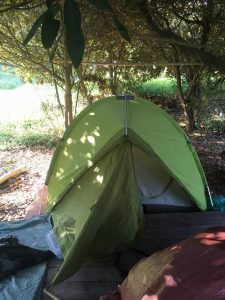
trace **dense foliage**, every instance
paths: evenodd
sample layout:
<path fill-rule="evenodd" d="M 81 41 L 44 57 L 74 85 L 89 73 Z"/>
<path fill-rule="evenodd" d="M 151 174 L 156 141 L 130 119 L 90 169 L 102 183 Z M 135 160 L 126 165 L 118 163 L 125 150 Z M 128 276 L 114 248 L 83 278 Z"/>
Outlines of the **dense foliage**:
<path fill-rule="evenodd" d="M 53 80 L 65 88 L 65 105 L 60 107 L 65 113 L 66 127 L 73 119 L 75 107 L 72 102 L 71 90 L 74 89 L 82 94 L 90 103 L 93 99 L 93 87 L 97 87 L 102 94 L 110 93 L 129 92 L 132 84 L 136 82 L 140 83 L 158 75 L 165 69 L 163 64 L 168 64 L 166 71 L 168 76 L 175 76 L 177 81 L 177 89 L 182 111 L 189 124 L 189 129 L 194 129 L 198 122 L 196 112 L 202 104 L 206 82 L 211 86 L 217 87 L 222 85 L 224 81 L 225 63 L 224 55 L 225 31 L 224 25 L 225 4 L 223 0 L 192 1 L 164 0 L 132 0 L 128 1 L 104 0 L 67 0 L 23 1 L 19 2 L 11 0 L 4 3 L 1 8 L 2 18 L 0 25 L 1 41 L 0 45 L 1 59 L 5 62 L 18 66 L 26 77 L 37 75 L 40 81 Z M 187 86 L 186 90 L 182 89 L 183 81 Z M 125 67 L 123 63 L 132 64 Z M 76 68 L 72 69 L 71 62 Z"/>

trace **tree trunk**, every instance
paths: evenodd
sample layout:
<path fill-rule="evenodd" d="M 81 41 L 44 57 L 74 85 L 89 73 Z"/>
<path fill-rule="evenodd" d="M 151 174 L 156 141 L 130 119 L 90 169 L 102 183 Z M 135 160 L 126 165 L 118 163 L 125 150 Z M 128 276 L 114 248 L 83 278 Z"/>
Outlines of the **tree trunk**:
<path fill-rule="evenodd" d="M 183 114 L 185 120 L 188 121 L 187 118 L 188 120 L 187 108 L 186 104 L 186 100 L 183 94 L 182 87 L 181 77 L 180 68 L 179 66 L 174 66 L 175 72 L 175 76 L 177 83 L 177 89 L 178 97 L 180 101 L 181 106 Z"/>
<path fill-rule="evenodd" d="M 195 116 L 193 106 L 187 101 L 186 97 L 184 97 L 181 87 L 180 83 L 179 85 L 178 83 L 180 80 L 179 78 L 177 81 L 178 90 L 178 95 L 181 105 L 183 112 L 184 118 L 187 123 L 188 129 L 191 132 L 195 130 L 196 129 Z"/>
<path fill-rule="evenodd" d="M 76 70 L 79 80 L 79 89 L 83 97 L 87 99 L 88 104 L 91 104 L 93 101 L 93 97 L 90 95 L 89 94 L 87 88 L 83 79 L 83 71 L 82 66 L 79 66 L 78 70 L 77 68 Z"/>
<path fill-rule="evenodd" d="M 189 88 L 186 96 L 187 110 L 189 122 L 189 131 L 191 131 L 191 132 L 197 129 L 196 122 L 196 112 L 198 108 L 199 103 L 200 91 L 200 73 L 201 69 L 194 67 L 190 67 L 189 73 L 190 77 L 188 81 L 189 81 Z"/>
<path fill-rule="evenodd" d="M 184 117 L 187 123 L 188 129 L 191 132 L 195 130 L 196 130 L 195 111 L 193 102 L 190 100 L 196 98 L 196 96 L 194 93 L 195 89 L 187 93 L 187 94 L 185 97 L 182 91 L 181 78 L 180 70 L 178 73 L 179 66 L 175 66 L 175 72 L 177 83 L 177 87 L 178 95 L 181 105 L 183 112 Z"/>
<path fill-rule="evenodd" d="M 180 101 L 182 112 L 185 120 L 188 124 L 189 127 L 189 125 L 188 115 L 187 108 L 186 99 L 185 98 L 182 89 L 182 85 L 181 76 L 180 67 L 179 65 L 175 65 L 174 67 L 176 82 L 177 80 L 177 89 L 178 97 Z M 175 62 L 179 62 L 179 57 L 178 52 L 176 46 L 172 45 L 171 46 L 173 52 L 174 60 Z"/>
<path fill-rule="evenodd" d="M 195 116 L 193 107 L 190 106 L 187 110 L 188 125 L 188 129 L 191 133 L 192 132 L 197 129 L 195 120 Z"/>
<path fill-rule="evenodd" d="M 178 95 L 181 105 L 184 118 L 185 119 L 187 123 L 188 129 L 190 132 L 194 131 L 197 127 L 196 128 L 195 115 L 194 108 L 193 104 L 191 100 L 196 98 L 196 94 L 195 93 L 197 87 L 199 90 L 199 70 L 191 73 L 193 73 L 190 80 L 188 81 L 190 82 L 187 94 L 184 96 L 182 89 L 182 85 L 180 68 L 177 64 L 176 66 L 174 66 L 176 80 L 177 82 L 177 89 Z M 179 57 L 178 52 L 176 47 L 177 46 L 171 45 L 175 62 L 179 62 Z"/>

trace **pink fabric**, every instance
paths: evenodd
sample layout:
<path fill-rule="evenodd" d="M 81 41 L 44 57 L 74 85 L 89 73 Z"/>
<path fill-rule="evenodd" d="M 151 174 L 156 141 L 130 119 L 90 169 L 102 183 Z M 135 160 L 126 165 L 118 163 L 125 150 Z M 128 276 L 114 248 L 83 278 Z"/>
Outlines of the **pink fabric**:
<path fill-rule="evenodd" d="M 143 259 L 133 267 L 117 292 L 117 298 L 112 298 L 112 294 L 101 299 L 108 300 L 225 300 L 225 226 L 218 227 L 210 228 L 206 231 L 164 250 L 156 253 L 147 258 Z"/>

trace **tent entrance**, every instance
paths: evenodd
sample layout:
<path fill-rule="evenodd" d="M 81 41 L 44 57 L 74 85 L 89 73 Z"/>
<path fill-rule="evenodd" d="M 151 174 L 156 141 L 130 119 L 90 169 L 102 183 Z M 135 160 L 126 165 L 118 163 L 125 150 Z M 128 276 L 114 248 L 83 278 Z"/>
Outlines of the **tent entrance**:
<path fill-rule="evenodd" d="M 135 173 L 137 182 L 140 200 L 152 210 L 161 211 L 163 210 L 168 211 L 168 210 L 181 211 L 191 210 L 195 207 L 193 202 L 190 197 L 187 193 L 165 169 L 154 157 L 148 154 L 135 145 L 132 146 L 132 151 L 134 162 Z"/>

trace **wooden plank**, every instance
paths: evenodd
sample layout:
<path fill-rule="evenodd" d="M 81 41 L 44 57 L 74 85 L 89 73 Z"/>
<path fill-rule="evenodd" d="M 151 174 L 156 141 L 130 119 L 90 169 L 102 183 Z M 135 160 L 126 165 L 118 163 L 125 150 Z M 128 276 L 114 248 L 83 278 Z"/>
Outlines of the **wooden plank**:
<path fill-rule="evenodd" d="M 145 222 L 146 228 L 154 228 L 166 226 L 171 226 L 175 225 L 182 226 L 206 226 L 211 227 L 209 226 L 225 225 L 225 213 L 223 212 L 195 212 L 191 213 L 178 213 L 156 214 L 149 214 L 145 215 Z"/>
<path fill-rule="evenodd" d="M 110 260 L 105 262 L 101 261 L 94 261 L 93 259 L 89 258 L 85 261 L 83 267 L 92 267 L 97 266 L 95 267 L 106 266 L 114 266 L 114 260 Z M 55 257 L 55 258 L 52 259 L 48 261 L 48 267 L 60 267 L 63 261 Z"/>
<path fill-rule="evenodd" d="M 146 240 L 142 239 L 137 240 L 134 246 L 133 245 L 133 249 L 136 249 L 144 254 L 149 255 L 150 255 L 158 251 L 162 250 L 175 244 L 179 242 L 184 239 L 178 238 L 170 238 L 156 239 L 150 238 Z"/>
<path fill-rule="evenodd" d="M 210 227 L 206 226 L 199 226 L 181 227 L 177 227 L 176 229 L 168 227 L 166 228 L 161 228 L 149 230 L 144 231 L 144 232 L 141 236 L 142 239 L 147 239 L 152 238 L 156 239 L 171 238 L 179 238 L 184 239 L 191 236 L 201 232 Z M 224 229 L 224 226 L 222 226 L 220 227 Z"/>
<path fill-rule="evenodd" d="M 194 212 L 184 212 L 166 213 L 159 213 L 147 214 L 145 215 L 146 217 L 151 216 L 152 218 L 160 216 L 165 216 L 169 217 L 178 216 L 185 216 L 188 218 L 196 218 L 196 221 L 199 217 L 199 216 L 207 218 L 213 217 L 212 218 L 223 216 L 225 215 L 225 212 L 217 211 L 196 211 Z"/>
<path fill-rule="evenodd" d="M 111 292 L 116 289 L 117 289 L 117 287 L 120 282 L 105 282 L 101 281 L 91 282 L 74 282 L 72 283 L 68 281 L 64 281 L 64 282 L 48 288 L 49 291 L 61 300 L 67 300 L 71 299 L 78 300 L 82 300 L 86 299 L 91 300 L 97 300 L 103 295 Z M 42 300 L 47 300 L 51 299 L 43 293 L 42 298 Z"/>
<path fill-rule="evenodd" d="M 114 267 L 109 267 L 106 266 L 102 267 L 84 267 L 79 271 L 68 279 L 66 280 L 69 282 L 75 282 L 84 281 L 82 282 L 91 281 L 102 281 L 107 282 L 114 281 L 118 282 L 122 280 L 123 279 L 119 273 L 119 271 Z M 46 283 L 50 283 L 52 281 L 58 270 L 58 268 L 48 268 L 46 275 L 45 281 Z"/>
<path fill-rule="evenodd" d="M 60 266 L 62 263 L 64 261 L 59 259 L 55 257 L 54 258 L 49 260 L 47 264 L 48 269 L 49 268 L 54 267 L 60 267 Z"/>
<path fill-rule="evenodd" d="M 225 214 L 225 212 L 215 211 L 209 211 L 205 212 L 191 212 L 167 213 L 163 213 L 145 214 L 145 216 L 146 218 L 157 219 L 160 217 L 165 218 L 174 218 L 183 219 L 181 218 L 193 219 L 194 221 L 198 221 L 200 217 L 201 218 L 205 219 L 204 218 L 213 220 L 216 218 L 224 218 Z"/>
<path fill-rule="evenodd" d="M 130 249 L 126 251 L 125 251 L 122 253 L 120 258 L 117 263 L 117 265 L 120 269 L 122 274 L 123 271 L 123 277 L 125 278 L 128 274 L 129 270 L 139 261 L 144 257 L 144 256 Z"/>

